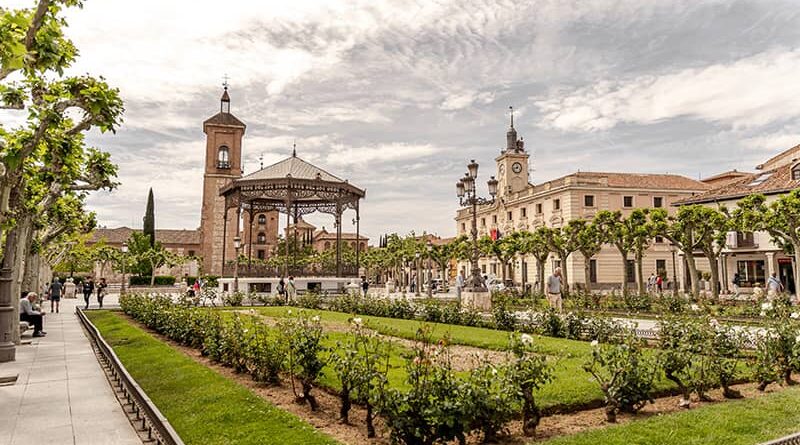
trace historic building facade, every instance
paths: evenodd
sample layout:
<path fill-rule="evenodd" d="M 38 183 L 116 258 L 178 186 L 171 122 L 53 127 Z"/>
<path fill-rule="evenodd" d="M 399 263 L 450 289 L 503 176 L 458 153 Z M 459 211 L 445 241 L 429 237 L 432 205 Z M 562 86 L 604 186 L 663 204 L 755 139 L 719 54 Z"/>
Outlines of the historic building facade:
<path fill-rule="evenodd" d="M 506 146 L 495 159 L 496 177 L 498 181 L 498 194 L 494 204 L 477 207 L 477 227 L 479 236 L 503 236 L 518 230 L 535 230 L 538 226 L 560 227 L 575 218 L 591 219 L 600 210 L 621 211 L 624 215 L 636 208 L 663 208 L 670 212 L 674 211 L 674 203 L 710 189 L 708 184 L 678 175 L 598 172 L 577 172 L 539 184 L 530 183 L 530 155 L 514 127 L 512 120 L 506 135 Z M 624 272 L 628 282 L 635 282 L 635 269 L 632 255 L 624 270 L 618 250 L 610 246 L 604 246 L 601 252 L 589 261 L 590 278 L 593 289 L 618 287 Z M 656 270 L 671 278 L 677 261 L 674 251 L 665 240 L 658 238 L 647 251 L 643 271 L 646 277 Z M 547 275 L 559 266 L 565 269 L 570 284 L 584 285 L 584 259 L 577 251 L 562 266 L 557 259 L 551 256 L 544 268 Z M 507 272 L 507 278 L 517 284 L 536 284 L 536 260 L 531 257 L 522 257 L 514 261 Z M 457 210 L 456 221 L 458 235 L 470 235 L 472 220 L 471 207 Z M 479 264 L 483 273 L 499 279 L 502 275 L 501 265 L 495 258 L 480 258 Z M 459 269 L 468 277 L 468 262 L 460 262 Z"/>

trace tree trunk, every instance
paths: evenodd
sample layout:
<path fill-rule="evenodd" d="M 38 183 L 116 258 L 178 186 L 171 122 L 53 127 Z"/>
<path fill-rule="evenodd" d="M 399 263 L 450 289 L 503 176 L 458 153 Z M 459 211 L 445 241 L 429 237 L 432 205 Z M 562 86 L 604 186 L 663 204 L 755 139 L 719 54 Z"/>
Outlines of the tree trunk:
<path fill-rule="evenodd" d="M 643 252 L 640 250 L 635 253 L 637 280 L 638 291 L 639 295 L 643 295 L 646 291 L 643 273 Z"/>
<path fill-rule="evenodd" d="M 800 243 L 793 243 L 794 253 L 793 271 L 794 279 L 795 295 L 800 295 Z"/>
<path fill-rule="evenodd" d="M 584 258 L 584 289 L 587 294 L 591 294 L 591 256 L 587 256 L 586 254 L 583 254 Z"/>
<path fill-rule="evenodd" d="M 502 259 L 498 258 L 499 261 L 502 269 L 502 274 L 501 272 L 503 286 L 505 284 L 507 280 L 507 273 L 508 265 L 506 261 L 505 263 Z"/>
<path fill-rule="evenodd" d="M 622 260 L 622 273 L 621 288 L 621 292 L 623 296 L 627 293 L 627 252 L 620 251 L 621 256 Z"/>
<path fill-rule="evenodd" d="M 19 331 L 18 323 L 19 317 L 18 313 L 19 299 L 13 298 L 12 289 L 14 258 L 15 232 L 10 230 L 7 235 L 3 252 L 2 266 L 0 268 L 0 362 L 13 361 L 15 357 L 14 331 Z"/>
<path fill-rule="evenodd" d="M 30 249 L 31 243 L 31 236 L 33 229 L 33 216 L 27 215 L 19 219 L 16 227 L 11 231 L 16 231 L 16 241 L 13 247 L 14 251 L 14 267 L 12 273 L 12 288 L 11 286 L 12 297 L 17 304 L 14 305 L 14 320 L 19 320 L 19 300 L 21 296 L 22 288 L 22 280 L 26 266 L 25 262 L 26 254 Z M 19 329 L 14 329 L 12 332 L 15 344 L 20 344 L 20 336 Z"/>
<path fill-rule="evenodd" d="M 29 291 L 38 292 L 39 286 L 38 281 L 41 264 L 41 258 L 39 254 L 31 252 L 30 248 L 26 254 L 26 267 L 23 275 L 22 286 L 23 291 Z"/>
<path fill-rule="evenodd" d="M 717 301 L 719 297 L 719 270 L 718 259 L 715 254 L 710 254 L 706 252 L 705 255 L 709 262 L 710 268 L 711 279 L 712 295 L 713 300 Z"/>
<path fill-rule="evenodd" d="M 695 260 L 691 252 L 684 251 L 685 260 L 689 269 L 690 274 L 691 286 L 692 294 L 694 299 L 699 299 L 699 278 Z"/>
<path fill-rule="evenodd" d="M 562 280 L 562 294 L 566 297 L 569 293 L 570 287 L 568 278 L 567 265 L 567 261 L 568 255 L 560 255 L 561 272 Z"/>

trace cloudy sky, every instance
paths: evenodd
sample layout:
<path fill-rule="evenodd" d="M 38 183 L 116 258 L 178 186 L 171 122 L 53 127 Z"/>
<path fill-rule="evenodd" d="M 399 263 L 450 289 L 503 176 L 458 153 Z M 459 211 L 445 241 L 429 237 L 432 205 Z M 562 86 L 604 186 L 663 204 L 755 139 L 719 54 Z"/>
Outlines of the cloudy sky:
<path fill-rule="evenodd" d="M 260 155 L 267 165 L 289 155 L 296 139 L 298 155 L 368 190 L 362 209 L 362 229 L 374 239 L 383 232 L 428 231 L 450 236 L 454 231 L 454 183 L 471 157 L 481 162 L 484 178 L 504 143 L 509 104 L 516 108 L 516 126 L 532 154 L 533 180 L 537 183 L 579 170 L 679 173 L 696 178 L 732 168 L 748 169 L 779 151 L 800 143 L 800 5 L 797 1 L 601 0 L 564 1 L 448 0 L 211 1 L 87 0 L 84 9 L 69 11 L 70 35 L 82 52 L 74 71 L 102 75 L 121 90 L 127 109 L 123 128 L 114 136 L 92 136 L 93 143 L 111 152 L 120 169 L 121 186 L 116 192 L 97 194 L 89 200 L 103 226 L 140 226 L 148 187 L 154 188 L 159 228 L 197 228 L 199 221 L 204 145 L 202 121 L 217 111 L 223 75 L 230 76 L 233 113 L 248 125 L 244 145 L 246 174 L 258 168 Z M 25 5 L 34 1 L 1 0 L 0 4 Z M 323 217 L 311 222 L 333 225 Z"/>

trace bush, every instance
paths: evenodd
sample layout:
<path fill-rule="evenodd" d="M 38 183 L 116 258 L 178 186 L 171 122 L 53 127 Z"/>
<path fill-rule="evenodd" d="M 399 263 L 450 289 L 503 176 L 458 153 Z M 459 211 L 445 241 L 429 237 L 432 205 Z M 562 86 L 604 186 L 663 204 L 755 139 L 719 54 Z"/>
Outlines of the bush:
<path fill-rule="evenodd" d="M 536 353 L 532 336 L 525 334 L 519 336 L 513 334 L 510 341 L 510 349 L 514 358 L 509 369 L 509 379 L 515 389 L 515 393 L 522 401 L 523 433 L 528 436 L 533 436 L 541 418 L 540 410 L 535 402 L 534 392 L 552 379 L 552 369 L 547 363 L 545 355 Z"/>
<path fill-rule="evenodd" d="M 766 328 L 755 335 L 754 341 L 756 349 L 755 362 L 755 378 L 760 382 L 759 389 L 763 391 L 771 383 L 782 380 L 788 385 L 794 384 L 791 374 L 800 370 L 800 313 L 792 312 L 792 307 L 785 303 L 777 300 L 770 303 L 762 303 L 762 311 L 767 318 Z"/>
<path fill-rule="evenodd" d="M 307 402 L 313 412 L 318 409 L 318 404 L 311 392 L 318 379 L 325 364 L 320 355 L 326 350 L 322 345 L 324 336 L 319 316 L 308 317 L 302 312 L 295 317 L 283 318 L 278 325 L 280 330 L 288 342 L 288 369 L 293 378 L 297 377 L 301 384 L 302 390 L 302 395 L 295 394 L 297 403 Z"/>
<path fill-rule="evenodd" d="M 509 421 L 513 420 L 518 413 L 517 392 L 510 375 L 484 359 L 482 365 L 470 371 L 464 383 L 464 418 L 470 430 L 478 430 L 482 432 L 484 442 L 494 442 L 498 435 Z"/>
<path fill-rule="evenodd" d="M 599 385 L 604 395 L 606 406 L 605 410 L 608 422 L 616 422 L 616 417 L 619 412 L 635 412 L 641 409 L 648 402 L 654 402 L 651 394 L 657 369 L 656 362 L 644 354 L 644 341 L 630 333 L 620 344 L 606 345 L 600 345 L 597 341 L 593 341 L 592 359 L 584 365 L 584 369 L 591 374 L 594 379 Z"/>
<path fill-rule="evenodd" d="M 151 281 L 151 276 L 130 276 L 129 279 L 129 285 L 134 286 L 149 286 Z M 154 285 L 161 286 L 170 286 L 175 284 L 176 278 L 173 276 L 165 275 L 163 276 L 156 276 L 155 278 Z"/>
<path fill-rule="evenodd" d="M 659 359 L 667 378 L 677 385 L 683 396 L 682 406 L 688 406 L 691 393 L 695 391 L 701 399 L 705 399 L 707 389 L 714 385 L 711 364 L 715 359 L 710 353 L 710 341 L 712 337 L 712 333 L 706 320 L 693 317 L 669 317 L 659 321 Z"/>
<path fill-rule="evenodd" d="M 651 310 L 653 304 L 651 295 L 646 293 L 642 294 L 638 294 L 637 292 L 627 292 L 623 294 L 623 299 L 625 306 L 629 311 L 636 312 L 647 312 Z"/>
<path fill-rule="evenodd" d="M 271 384 L 276 384 L 280 383 L 280 373 L 284 368 L 286 353 L 286 346 L 278 334 L 269 329 L 254 315 L 252 320 L 253 334 L 248 343 L 248 347 L 246 352 L 247 358 L 247 367 L 254 380 L 264 383 Z"/>
<path fill-rule="evenodd" d="M 319 293 L 315 292 L 307 292 L 302 295 L 298 296 L 295 300 L 295 305 L 303 308 L 316 310 L 322 308 L 323 299 Z"/>
<path fill-rule="evenodd" d="M 231 306 L 236 307 L 241 306 L 243 302 L 245 297 L 245 293 L 241 291 L 235 291 L 237 292 L 227 293 L 223 295 L 223 304 L 226 306 Z"/>

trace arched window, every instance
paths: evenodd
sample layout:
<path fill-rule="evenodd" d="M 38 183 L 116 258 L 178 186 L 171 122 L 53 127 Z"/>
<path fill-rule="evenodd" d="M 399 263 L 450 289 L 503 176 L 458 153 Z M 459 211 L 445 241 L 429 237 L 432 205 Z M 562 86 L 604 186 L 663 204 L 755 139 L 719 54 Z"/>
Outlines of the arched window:
<path fill-rule="evenodd" d="M 791 172 L 791 176 L 792 180 L 800 180 L 800 164 L 797 164 L 792 168 Z"/>
<path fill-rule="evenodd" d="M 324 244 L 324 249 L 330 249 L 331 245 L 332 244 L 328 241 L 327 240 Z"/>
<path fill-rule="evenodd" d="M 266 216 L 263 214 L 259 214 L 258 217 L 258 225 L 265 225 L 266 223 Z"/>
<path fill-rule="evenodd" d="M 360 251 L 364 251 L 366 247 L 364 242 L 361 242 L 360 245 Z"/>
<path fill-rule="evenodd" d="M 260 244 L 265 244 L 266 242 L 266 235 L 262 232 L 257 234 L 257 243 Z"/>
<path fill-rule="evenodd" d="M 217 160 L 217 164 L 218 168 L 223 169 L 230 169 L 229 151 L 229 147 L 223 145 L 219 147 Z"/>

